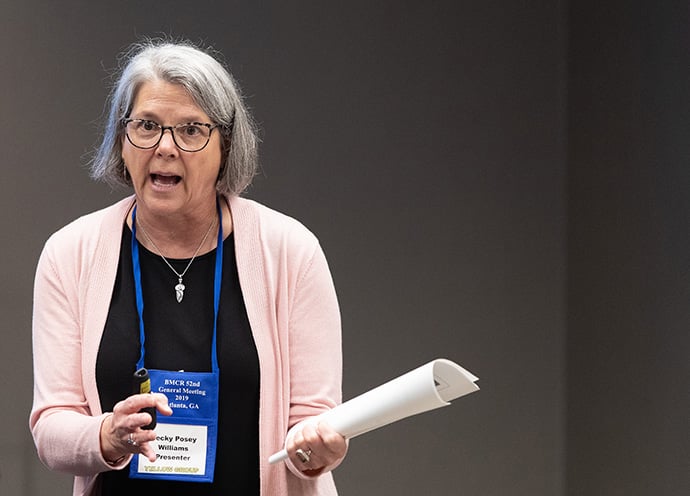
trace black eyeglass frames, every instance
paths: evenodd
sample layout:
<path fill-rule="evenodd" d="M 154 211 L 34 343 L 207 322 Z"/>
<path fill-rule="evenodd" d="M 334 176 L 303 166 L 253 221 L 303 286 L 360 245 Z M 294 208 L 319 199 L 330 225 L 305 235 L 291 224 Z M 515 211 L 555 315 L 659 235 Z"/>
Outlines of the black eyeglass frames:
<path fill-rule="evenodd" d="M 187 152 L 195 152 L 200 151 L 205 148 L 210 140 L 212 132 L 216 127 L 222 127 L 218 124 L 214 124 L 194 122 L 180 124 L 173 126 L 162 126 L 155 121 L 144 119 L 135 119 L 127 118 L 122 121 L 125 128 L 127 138 L 130 143 L 137 148 L 144 149 L 150 149 L 156 147 L 160 142 L 166 130 L 170 130 L 175 145 L 180 149 Z"/>

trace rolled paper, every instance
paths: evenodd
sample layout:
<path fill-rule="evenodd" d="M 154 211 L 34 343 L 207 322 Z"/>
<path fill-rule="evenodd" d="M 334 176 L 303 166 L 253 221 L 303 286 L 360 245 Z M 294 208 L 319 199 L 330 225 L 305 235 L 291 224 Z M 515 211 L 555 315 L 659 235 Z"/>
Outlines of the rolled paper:
<path fill-rule="evenodd" d="M 457 364 L 447 359 L 437 359 L 349 400 L 334 408 L 317 416 L 306 420 L 305 424 L 317 424 L 322 421 L 327 423 L 337 432 L 349 439 L 405 418 L 449 405 L 452 400 L 480 389 L 475 383 L 478 378 Z M 269 463 L 274 464 L 287 458 L 287 451 L 283 449 L 269 457 Z"/>

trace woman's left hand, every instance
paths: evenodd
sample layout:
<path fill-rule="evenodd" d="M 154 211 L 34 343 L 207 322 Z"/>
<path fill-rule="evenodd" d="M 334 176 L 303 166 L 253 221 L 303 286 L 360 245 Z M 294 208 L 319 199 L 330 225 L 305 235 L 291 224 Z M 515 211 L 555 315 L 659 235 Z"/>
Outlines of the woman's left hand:
<path fill-rule="evenodd" d="M 345 438 L 334 430 L 325 421 L 315 425 L 307 424 L 293 435 L 288 441 L 286 448 L 290 459 L 294 465 L 307 475 L 318 475 L 327 467 L 334 465 L 346 455 L 347 445 Z"/>

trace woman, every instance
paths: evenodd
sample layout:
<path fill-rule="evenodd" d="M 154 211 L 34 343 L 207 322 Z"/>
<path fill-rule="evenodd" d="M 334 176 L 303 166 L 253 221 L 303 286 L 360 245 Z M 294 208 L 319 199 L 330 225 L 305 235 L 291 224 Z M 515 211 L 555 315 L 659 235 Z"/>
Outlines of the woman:
<path fill-rule="evenodd" d="M 347 442 L 325 423 L 304 422 L 340 403 L 341 363 L 339 310 L 328 266 L 316 238 L 298 222 L 240 196 L 256 170 L 256 133 L 233 78 L 215 58 L 187 43 L 146 42 L 132 48 L 112 94 L 104 138 L 92 164 L 92 177 L 116 185 L 132 186 L 134 195 L 104 209 L 76 220 L 50 237 L 38 263 L 34 294 L 34 403 L 29 422 L 40 458 L 49 468 L 75 474 L 74 495 L 103 495 L 132 493 L 203 495 L 209 494 L 314 495 L 336 494 L 330 471 L 343 460 Z M 132 394 L 134 371 L 149 368 L 152 394 Z M 268 465 L 267 457 L 285 447 L 290 457 L 283 464 Z"/>

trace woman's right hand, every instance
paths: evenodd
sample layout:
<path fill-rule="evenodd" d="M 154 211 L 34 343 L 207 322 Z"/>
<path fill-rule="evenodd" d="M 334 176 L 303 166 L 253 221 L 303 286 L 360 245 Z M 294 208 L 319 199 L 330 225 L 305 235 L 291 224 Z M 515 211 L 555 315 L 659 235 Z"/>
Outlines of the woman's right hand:
<path fill-rule="evenodd" d="M 112 414 L 105 418 L 101 425 L 100 438 L 102 454 L 105 460 L 113 462 L 128 454 L 142 454 L 151 462 L 156 461 L 156 454 L 150 444 L 156 437 L 155 431 L 142 429 L 153 421 L 149 413 L 140 413 L 141 409 L 148 407 L 155 407 L 158 412 L 164 415 L 171 415 L 172 411 L 168 404 L 167 397 L 163 394 L 155 393 L 133 395 L 118 403 L 114 406 Z"/>

